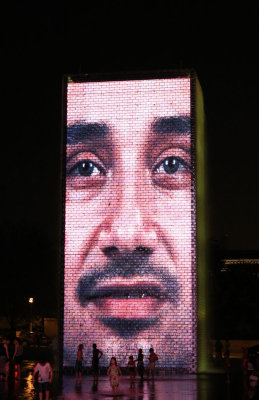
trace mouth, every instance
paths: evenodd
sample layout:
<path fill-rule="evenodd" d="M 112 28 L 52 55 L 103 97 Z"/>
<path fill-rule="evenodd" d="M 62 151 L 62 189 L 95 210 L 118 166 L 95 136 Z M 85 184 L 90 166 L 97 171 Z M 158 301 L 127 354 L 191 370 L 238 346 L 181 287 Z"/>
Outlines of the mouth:
<path fill-rule="evenodd" d="M 128 279 L 128 278 L 115 277 L 99 281 L 96 285 L 90 288 L 84 286 L 84 284 L 80 287 L 79 296 L 79 301 L 85 305 L 88 302 L 93 302 L 97 301 L 101 299 L 119 299 L 123 300 L 138 299 L 143 299 L 152 298 L 161 301 L 165 300 L 168 296 L 166 291 L 162 284 L 152 278 L 145 277 L 136 277 Z"/>
<path fill-rule="evenodd" d="M 165 295 L 162 289 L 158 286 L 150 284 L 137 284 L 127 285 L 123 284 L 119 285 L 102 285 L 97 287 L 96 291 L 89 296 L 87 300 L 90 301 L 94 301 L 100 299 L 100 298 L 105 299 L 111 298 L 116 299 L 122 299 L 126 300 L 131 299 L 139 299 L 154 298 L 158 300 L 161 300 L 165 298 Z"/>
<path fill-rule="evenodd" d="M 134 321 L 139 320 L 148 320 L 151 316 L 157 319 L 161 308 L 163 304 L 168 298 L 166 291 L 160 283 L 151 279 L 148 280 L 141 277 L 133 279 L 121 278 L 112 278 L 104 281 L 100 281 L 95 287 L 90 290 L 85 291 L 81 290 L 80 302 L 83 305 L 91 304 L 97 308 L 97 315 L 102 319 L 109 321 L 112 319 L 117 319 L 121 320 L 125 319 Z M 144 327 L 146 324 L 140 324 Z"/>

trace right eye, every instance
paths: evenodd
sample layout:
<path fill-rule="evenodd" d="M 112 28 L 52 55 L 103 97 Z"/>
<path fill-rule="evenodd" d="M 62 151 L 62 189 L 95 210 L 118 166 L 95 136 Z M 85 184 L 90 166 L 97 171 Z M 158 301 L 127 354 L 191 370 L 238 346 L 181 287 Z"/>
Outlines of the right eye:
<path fill-rule="evenodd" d="M 69 169 L 68 174 L 68 175 L 72 176 L 91 177 L 96 177 L 102 175 L 102 176 L 106 175 L 104 168 L 90 160 L 82 160 L 80 161 L 79 161 Z"/>

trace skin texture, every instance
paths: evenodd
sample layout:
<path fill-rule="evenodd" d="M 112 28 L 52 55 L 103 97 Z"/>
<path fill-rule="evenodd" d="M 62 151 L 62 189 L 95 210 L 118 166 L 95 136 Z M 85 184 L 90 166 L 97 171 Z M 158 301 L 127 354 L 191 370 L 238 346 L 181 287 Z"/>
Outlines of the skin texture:
<path fill-rule="evenodd" d="M 186 78 L 181 79 L 121 82 L 97 82 L 85 84 L 70 84 L 68 93 L 66 187 L 65 230 L 64 364 L 70 365 L 75 343 L 85 342 L 85 352 L 91 354 L 92 343 L 97 342 L 106 362 L 115 354 L 123 364 L 129 353 L 134 354 L 139 347 L 147 351 L 152 345 L 158 355 L 161 365 L 190 367 L 190 355 L 194 350 L 193 332 L 194 310 L 192 262 L 192 216 L 190 134 L 190 81 Z"/>

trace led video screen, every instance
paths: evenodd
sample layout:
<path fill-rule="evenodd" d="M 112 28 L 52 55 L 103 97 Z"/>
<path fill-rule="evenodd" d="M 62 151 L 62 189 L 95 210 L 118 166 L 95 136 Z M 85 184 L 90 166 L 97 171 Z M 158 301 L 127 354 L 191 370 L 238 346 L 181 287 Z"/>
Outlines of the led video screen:
<path fill-rule="evenodd" d="M 93 342 L 103 353 L 99 366 L 108 366 L 111 357 L 116 356 L 120 366 L 126 366 L 130 355 L 137 357 L 138 349 L 142 349 L 146 366 L 151 346 L 158 356 L 157 366 L 195 372 L 197 361 L 196 336 L 197 324 L 196 295 L 197 277 L 196 270 L 195 193 L 194 158 L 192 146 L 194 132 L 192 120 L 191 77 L 187 75 L 179 77 L 100 81 L 67 81 L 66 86 L 66 157 L 64 267 L 63 366 L 74 366 L 78 344 L 84 344 L 84 357 L 87 365 L 91 365 Z"/>

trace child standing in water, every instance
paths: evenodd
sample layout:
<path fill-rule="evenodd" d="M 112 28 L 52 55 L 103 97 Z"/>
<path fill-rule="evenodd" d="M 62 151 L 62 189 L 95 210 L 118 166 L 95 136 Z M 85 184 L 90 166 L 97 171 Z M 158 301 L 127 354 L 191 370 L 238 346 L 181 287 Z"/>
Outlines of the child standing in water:
<path fill-rule="evenodd" d="M 49 362 L 48 362 L 44 359 L 39 362 L 36 365 L 33 372 L 33 380 L 35 380 L 36 375 L 37 375 L 39 394 L 39 400 L 42 400 L 44 392 L 45 392 L 45 400 L 49 400 L 49 386 L 52 381 L 53 376 L 53 372 Z"/>
<path fill-rule="evenodd" d="M 135 380 L 136 370 L 135 362 L 136 362 L 133 358 L 132 354 L 130 357 L 129 355 L 129 360 L 127 366 L 129 373 L 131 382 Z"/>
<path fill-rule="evenodd" d="M 83 356 L 83 351 L 84 345 L 82 344 L 81 343 L 78 347 L 76 363 L 75 364 L 76 380 L 76 384 L 77 384 L 79 380 L 80 385 L 82 381 L 82 377 L 83 361 L 84 361 Z"/>
<path fill-rule="evenodd" d="M 121 370 L 119 366 L 117 366 L 117 362 L 115 357 L 112 357 L 111 359 L 110 366 L 107 371 L 107 375 L 108 375 L 110 379 L 110 383 L 114 393 L 116 393 L 118 392 L 119 380 L 119 374 L 121 377 L 122 373 Z"/>
<path fill-rule="evenodd" d="M 151 369 L 152 379 L 154 379 L 155 369 L 155 364 L 158 359 L 158 357 L 156 353 L 155 353 L 153 348 L 150 348 L 149 353 L 150 351 L 150 356 L 148 357 L 149 361 L 149 363 L 147 367 L 147 378 L 149 378 L 149 375 Z"/>

